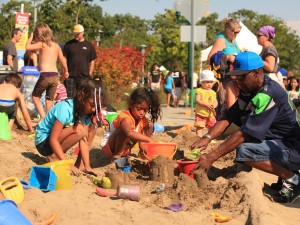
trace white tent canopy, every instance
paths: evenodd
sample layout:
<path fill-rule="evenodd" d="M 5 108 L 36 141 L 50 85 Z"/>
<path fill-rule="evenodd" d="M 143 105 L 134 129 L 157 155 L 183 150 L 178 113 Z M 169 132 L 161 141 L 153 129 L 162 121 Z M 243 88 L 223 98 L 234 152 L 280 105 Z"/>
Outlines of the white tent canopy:
<path fill-rule="evenodd" d="M 240 33 L 237 35 L 236 40 L 238 46 L 241 51 L 252 51 L 258 53 L 256 54 L 260 54 L 262 47 L 263 46 L 258 45 L 257 39 L 255 35 L 241 22 L 239 22 L 241 27 L 242 27 Z M 200 71 L 202 71 L 202 62 L 207 60 L 208 55 L 212 48 L 212 46 L 209 47 L 201 51 L 200 56 Z"/>

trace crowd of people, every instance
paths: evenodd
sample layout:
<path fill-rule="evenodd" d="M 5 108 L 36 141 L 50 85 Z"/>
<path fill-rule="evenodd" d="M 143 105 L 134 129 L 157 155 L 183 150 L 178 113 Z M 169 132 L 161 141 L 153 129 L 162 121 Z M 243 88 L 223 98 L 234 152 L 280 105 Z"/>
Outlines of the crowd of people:
<path fill-rule="evenodd" d="M 260 55 L 250 51 L 241 51 L 235 39 L 242 29 L 237 20 L 225 18 L 223 31 L 218 33 L 208 58 L 212 68 L 193 74 L 193 82 L 182 73 L 176 65 L 173 70 L 163 73 L 158 64 L 154 62 L 148 77 L 148 87 L 137 87 L 129 96 L 127 109 L 121 112 L 109 125 L 100 146 L 104 154 L 112 160 L 129 155 L 134 145 L 138 142 L 140 150 L 139 156 L 143 159 L 145 152 L 145 144 L 154 142 L 151 136 L 154 130 L 154 124 L 161 116 L 161 103 L 159 95 L 162 86 L 167 98 L 166 108 L 170 107 L 172 100 L 174 107 L 178 107 L 183 90 L 187 89 L 195 103 L 195 130 L 199 140 L 192 144 L 191 149 L 197 148 L 201 151 L 207 148 L 208 144 L 222 134 L 232 122 L 240 128 L 220 145 L 207 154 L 200 154 L 197 165 L 194 169 L 209 170 L 214 162 L 231 151 L 236 150 L 236 162 L 279 176 L 278 181 L 271 186 L 277 193 L 273 199 L 279 202 L 292 202 L 300 193 L 300 176 L 298 172 L 300 168 L 300 123 L 296 107 L 299 97 L 299 78 L 278 67 L 278 53 L 272 41 L 275 37 L 275 28 L 271 26 L 262 26 L 257 32 L 257 40 L 262 49 Z M 99 122 L 103 122 L 107 103 L 100 78 L 92 79 L 96 54 L 93 45 L 84 39 L 84 29 L 82 25 L 76 24 L 73 31 L 74 38 L 65 44 L 63 49 L 57 44 L 50 28 L 45 24 L 38 24 L 26 43 L 27 65 L 37 66 L 41 73 L 31 96 L 41 119 L 35 130 L 35 144 L 39 153 L 46 157 L 48 161 L 64 160 L 66 151 L 78 143 L 79 152 L 77 160 L 70 170 L 75 175 L 83 173 L 98 175 L 90 165 L 89 152 Z M 0 93 L 0 112 L 8 113 L 11 128 L 16 108 L 16 100 L 21 108 L 29 131 L 34 132 L 22 95 L 18 89 L 22 83 L 16 74 L 6 76 L 4 83 L 0 85 L 1 90 L 8 90 Z M 18 69 L 15 45 L 22 36 L 17 28 L 12 31 L 12 39 L 6 46 L 4 52 L 4 63 Z M 45 112 L 40 99 L 43 91 L 46 91 L 46 108 Z M 56 67 L 57 60 L 61 63 L 62 73 Z M 208 128 L 208 132 L 203 134 L 204 128 Z M 58 102 L 53 105 L 55 98 Z"/>

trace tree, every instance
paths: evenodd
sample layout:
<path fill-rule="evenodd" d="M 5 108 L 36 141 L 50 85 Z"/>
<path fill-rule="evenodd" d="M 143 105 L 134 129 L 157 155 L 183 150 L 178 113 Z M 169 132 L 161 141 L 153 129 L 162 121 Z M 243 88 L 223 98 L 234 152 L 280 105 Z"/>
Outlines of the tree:
<path fill-rule="evenodd" d="M 114 43 L 113 48 L 96 48 L 97 58 L 95 61 L 95 69 L 96 73 L 100 74 L 102 78 L 103 85 L 107 92 L 110 97 L 115 100 L 116 105 L 120 103 L 121 97 L 126 90 L 130 88 L 132 83 L 137 81 L 141 73 L 142 67 L 142 56 L 140 51 L 133 47 L 128 46 L 124 46 L 120 47 L 118 43 Z M 146 51 L 145 55 L 148 53 Z"/>

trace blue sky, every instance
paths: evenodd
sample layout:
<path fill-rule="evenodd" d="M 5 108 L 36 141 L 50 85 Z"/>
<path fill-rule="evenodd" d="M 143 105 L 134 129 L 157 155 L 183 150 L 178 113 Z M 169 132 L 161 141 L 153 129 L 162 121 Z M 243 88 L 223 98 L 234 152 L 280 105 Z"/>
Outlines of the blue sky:
<path fill-rule="evenodd" d="M 251 10 L 260 14 L 272 15 L 276 17 L 285 20 L 289 26 L 296 30 L 300 37 L 300 0 L 209 0 L 210 8 L 210 13 L 218 13 L 220 20 L 228 16 L 229 13 L 236 11 L 240 9 L 246 9 Z M 124 14 L 128 13 L 134 15 L 147 19 L 153 19 L 157 13 L 164 13 L 165 9 L 169 9 L 174 8 L 175 0 L 110 0 L 103 2 L 98 2 L 94 1 L 95 4 L 98 4 L 102 7 L 104 12 L 110 15 L 119 14 Z"/>
<path fill-rule="evenodd" d="M 300 34 L 300 0 L 209 0 L 210 6 L 210 12 L 213 13 L 215 12 L 219 14 L 219 18 L 220 20 L 229 15 L 227 14 L 236 11 L 239 9 L 248 9 L 259 13 L 260 14 L 272 15 L 279 18 L 283 19 L 288 22 L 286 23 L 290 26 Z M 104 2 L 100 2 L 100 0 L 94 0 L 93 3 L 98 4 L 103 8 L 104 12 L 110 15 L 119 14 L 129 14 L 138 16 L 142 18 L 149 19 L 153 19 L 157 13 L 164 13 L 165 9 L 169 9 L 174 8 L 175 0 L 108 0 Z M 9 0 L 0 0 L 0 4 L 7 3 Z"/>
<path fill-rule="evenodd" d="M 236 10 L 245 8 L 259 13 L 260 14 L 275 15 L 273 16 L 279 17 L 286 20 L 300 20 L 300 15 L 299 11 L 300 5 L 300 0 L 210 0 L 210 11 L 212 14 L 214 12 L 218 13 L 221 19 L 228 16 L 228 13 L 236 11 Z M 154 15 L 158 13 L 163 13 L 165 8 L 169 9 L 174 7 L 175 0 L 109 0 L 104 2 L 100 2 L 99 1 L 93 3 L 99 4 L 103 9 L 105 13 L 112 15 L 116 13 L 121 14 L 129 13 L 143 18 L 150 19 L 154 18 Z"/>

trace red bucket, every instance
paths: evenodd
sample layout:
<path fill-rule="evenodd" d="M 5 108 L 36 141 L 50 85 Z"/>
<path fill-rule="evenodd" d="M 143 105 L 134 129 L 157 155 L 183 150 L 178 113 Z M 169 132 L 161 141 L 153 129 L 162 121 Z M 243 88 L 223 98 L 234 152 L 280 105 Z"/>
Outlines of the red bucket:
<path fill-rule="evenodd" d="M 177 160 L 178 168 L 181 174 L 182 173 L 189 175 L 193 180 L 194 178 L 194 173 L 189 174 L 191 173 L 190 172 L 196 165 L 198 161 L 199 160 Z"/>
<path fill-rule="evenodd" d="M 151 160 L 157 157 L 158 156 L 160 156 L 172 159 L 174 155 L 176 152 L 176 143 L 147 143 L 145 144 L 146 154 L 146 158 L 149 160 Z"/>

